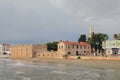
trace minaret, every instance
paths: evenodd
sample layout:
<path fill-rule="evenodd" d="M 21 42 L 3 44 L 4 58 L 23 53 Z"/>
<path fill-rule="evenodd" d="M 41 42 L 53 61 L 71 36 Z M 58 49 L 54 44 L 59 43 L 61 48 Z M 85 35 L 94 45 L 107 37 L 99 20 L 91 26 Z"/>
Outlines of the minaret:
<path fill-rule="evenodd" d="M 91 23 L 90 25 L 89 36 L 89 38 L 91 38 L 93 33 L 92 27 Z"/>

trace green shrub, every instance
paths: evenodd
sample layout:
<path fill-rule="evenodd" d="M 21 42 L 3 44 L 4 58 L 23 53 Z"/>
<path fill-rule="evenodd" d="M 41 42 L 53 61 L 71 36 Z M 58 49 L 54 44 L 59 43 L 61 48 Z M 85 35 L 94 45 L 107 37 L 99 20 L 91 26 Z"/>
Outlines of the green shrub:
<path fill-rule="evenodd" d="M 68 55 L 69 54 L 65 54 L 64 53 L 63 58 L 67 59 Z"/>
<path fill-rule="evenodd" d="M 80 55 L 79 57 L 78 55 L 77 59 L 81 59 Z"/>

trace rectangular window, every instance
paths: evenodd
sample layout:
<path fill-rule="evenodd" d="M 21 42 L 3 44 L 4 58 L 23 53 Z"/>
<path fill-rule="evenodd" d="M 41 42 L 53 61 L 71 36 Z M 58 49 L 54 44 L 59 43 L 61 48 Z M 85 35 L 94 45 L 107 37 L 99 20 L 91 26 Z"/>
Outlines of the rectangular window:
<path fill-rule="evenodd" d="M 89 50 L 89 45 L 88 48 Z"/>
<path fill-rule="evenodd" d="M 74 50 L 74 45 L 72 45 L 72 46 Z"/>
<path fill-rule="evenodd" d="M 71 53 L 72 52 L 68 52 L 69 56 Z"/>
<path fill-rule="evenodd" d="M 68 49 L 70 49 L 70 46 L 68 44 Z"/>
<path fill-rule="evenodd" d="M 86 46 L 84 46 L 84 49 L 86 49 Z"/>
<path fill-rule="evenodd" d="M 67 46 L 66 44 L 66 48 L 67 50 Z"/>
<path fill-rule="evenodd" d="M 82 49 L 82 46 L 79 47 Z"/>
<path fill-rule="evenodd" d="M 59 48 L 60 50 L 60 45 Z"/>
<path fill-rule="evenodd" d="M 77 44 L 76 48 L 78 49 L 79 47 Z"/>
<path fill-rule="evenodd" d="M 86 51 L 83 52 L 86 53 Z"/>
<path fill-rule="evenodd" d="M 62 47 L 63 49 L 63 44 Z"/>

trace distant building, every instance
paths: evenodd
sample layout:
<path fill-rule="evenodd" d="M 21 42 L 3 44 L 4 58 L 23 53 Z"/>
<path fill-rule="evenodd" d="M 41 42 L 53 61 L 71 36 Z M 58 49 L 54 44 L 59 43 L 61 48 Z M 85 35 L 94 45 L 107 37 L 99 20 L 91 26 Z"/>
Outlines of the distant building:
<path fill-rule="evenodd" d="M 0 45 L 0 55 L 3 55 L 3 52 L 2 45 Z"/>
<path fill-rule="evenodd" d="M 106 56 L 107 55 L 116 55 L 120 54 L 120 40 L 116 40 L 108 41 L 109 40 L 103 42 L 103 49 L 105 49 Z"/>
<path fill-rule="evenodd" d="M 3 55 L 5 55 L 9 56 L 11 52 L 11 44 L 7 43 L 3 43 L 2 45 L 2 49 Z"/>
<path fill-rule="evenodd" d="M 42 52 L 47 51 L 47 46 L 46 45 L 36 44 L 18 44 L 20 45 L 16 45 L 12 46 L 11 52 L 11 56 L 9 57 L 14 58 L 30 58 L 37 57 L 37 53 L 44 53 Z"/>
<path fill-rule="evenodd" d="M 91 54 L 91 48 L 90 44 L 89 44 L 86 42 L 74 42 L 64 41 L 60 41 L 58 44 L 58 52 L 64 55 L 65 54 L 67 54 L 73 56 L 79 56 L 84 55 L 82 56 L 89 55 Z"/>

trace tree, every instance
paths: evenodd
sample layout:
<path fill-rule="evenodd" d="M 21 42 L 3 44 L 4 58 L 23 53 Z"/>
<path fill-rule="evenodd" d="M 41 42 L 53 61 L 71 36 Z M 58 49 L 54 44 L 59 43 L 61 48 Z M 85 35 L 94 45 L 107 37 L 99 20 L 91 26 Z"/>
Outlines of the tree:
<path fill-rule="evenodd" d="M 94 34 L 90 39 L 89 37 L 88 41 L 91 45 L 92 51 L 93 53 L 95 48 L 95 51 L 99 50 L 99 53 L 101 49 L 102 51 L 102 42 L 106 39 L 107 41 L 108 37 L 107 34 L 97 33 L 99 34 Z"/>
<path fill-rule="evenodd" d="M 46 43 L 47 47 L 48 52 L 49 51 L 54 50 L 52 51 L 57 51 L 57 46 L 58 42 L 54 41 L 52 42 L 50 42 Z"/>
<path fill-rule="evenodd" d="M 119 38 L 120 37 L 116 34 L 113 35 L 113 36 L 115 40 L 118 40 Z"/>
<path fill-rule="evenodd" d="M 86 42 L 86 35 L 83 34 L 83 36 L 82 34 L 78 40 L 78 42 Z"/>
<path fill-rule="evenodd" d="M 118 34 L 118 40 L 120 40 L 120 34 Z"/>

